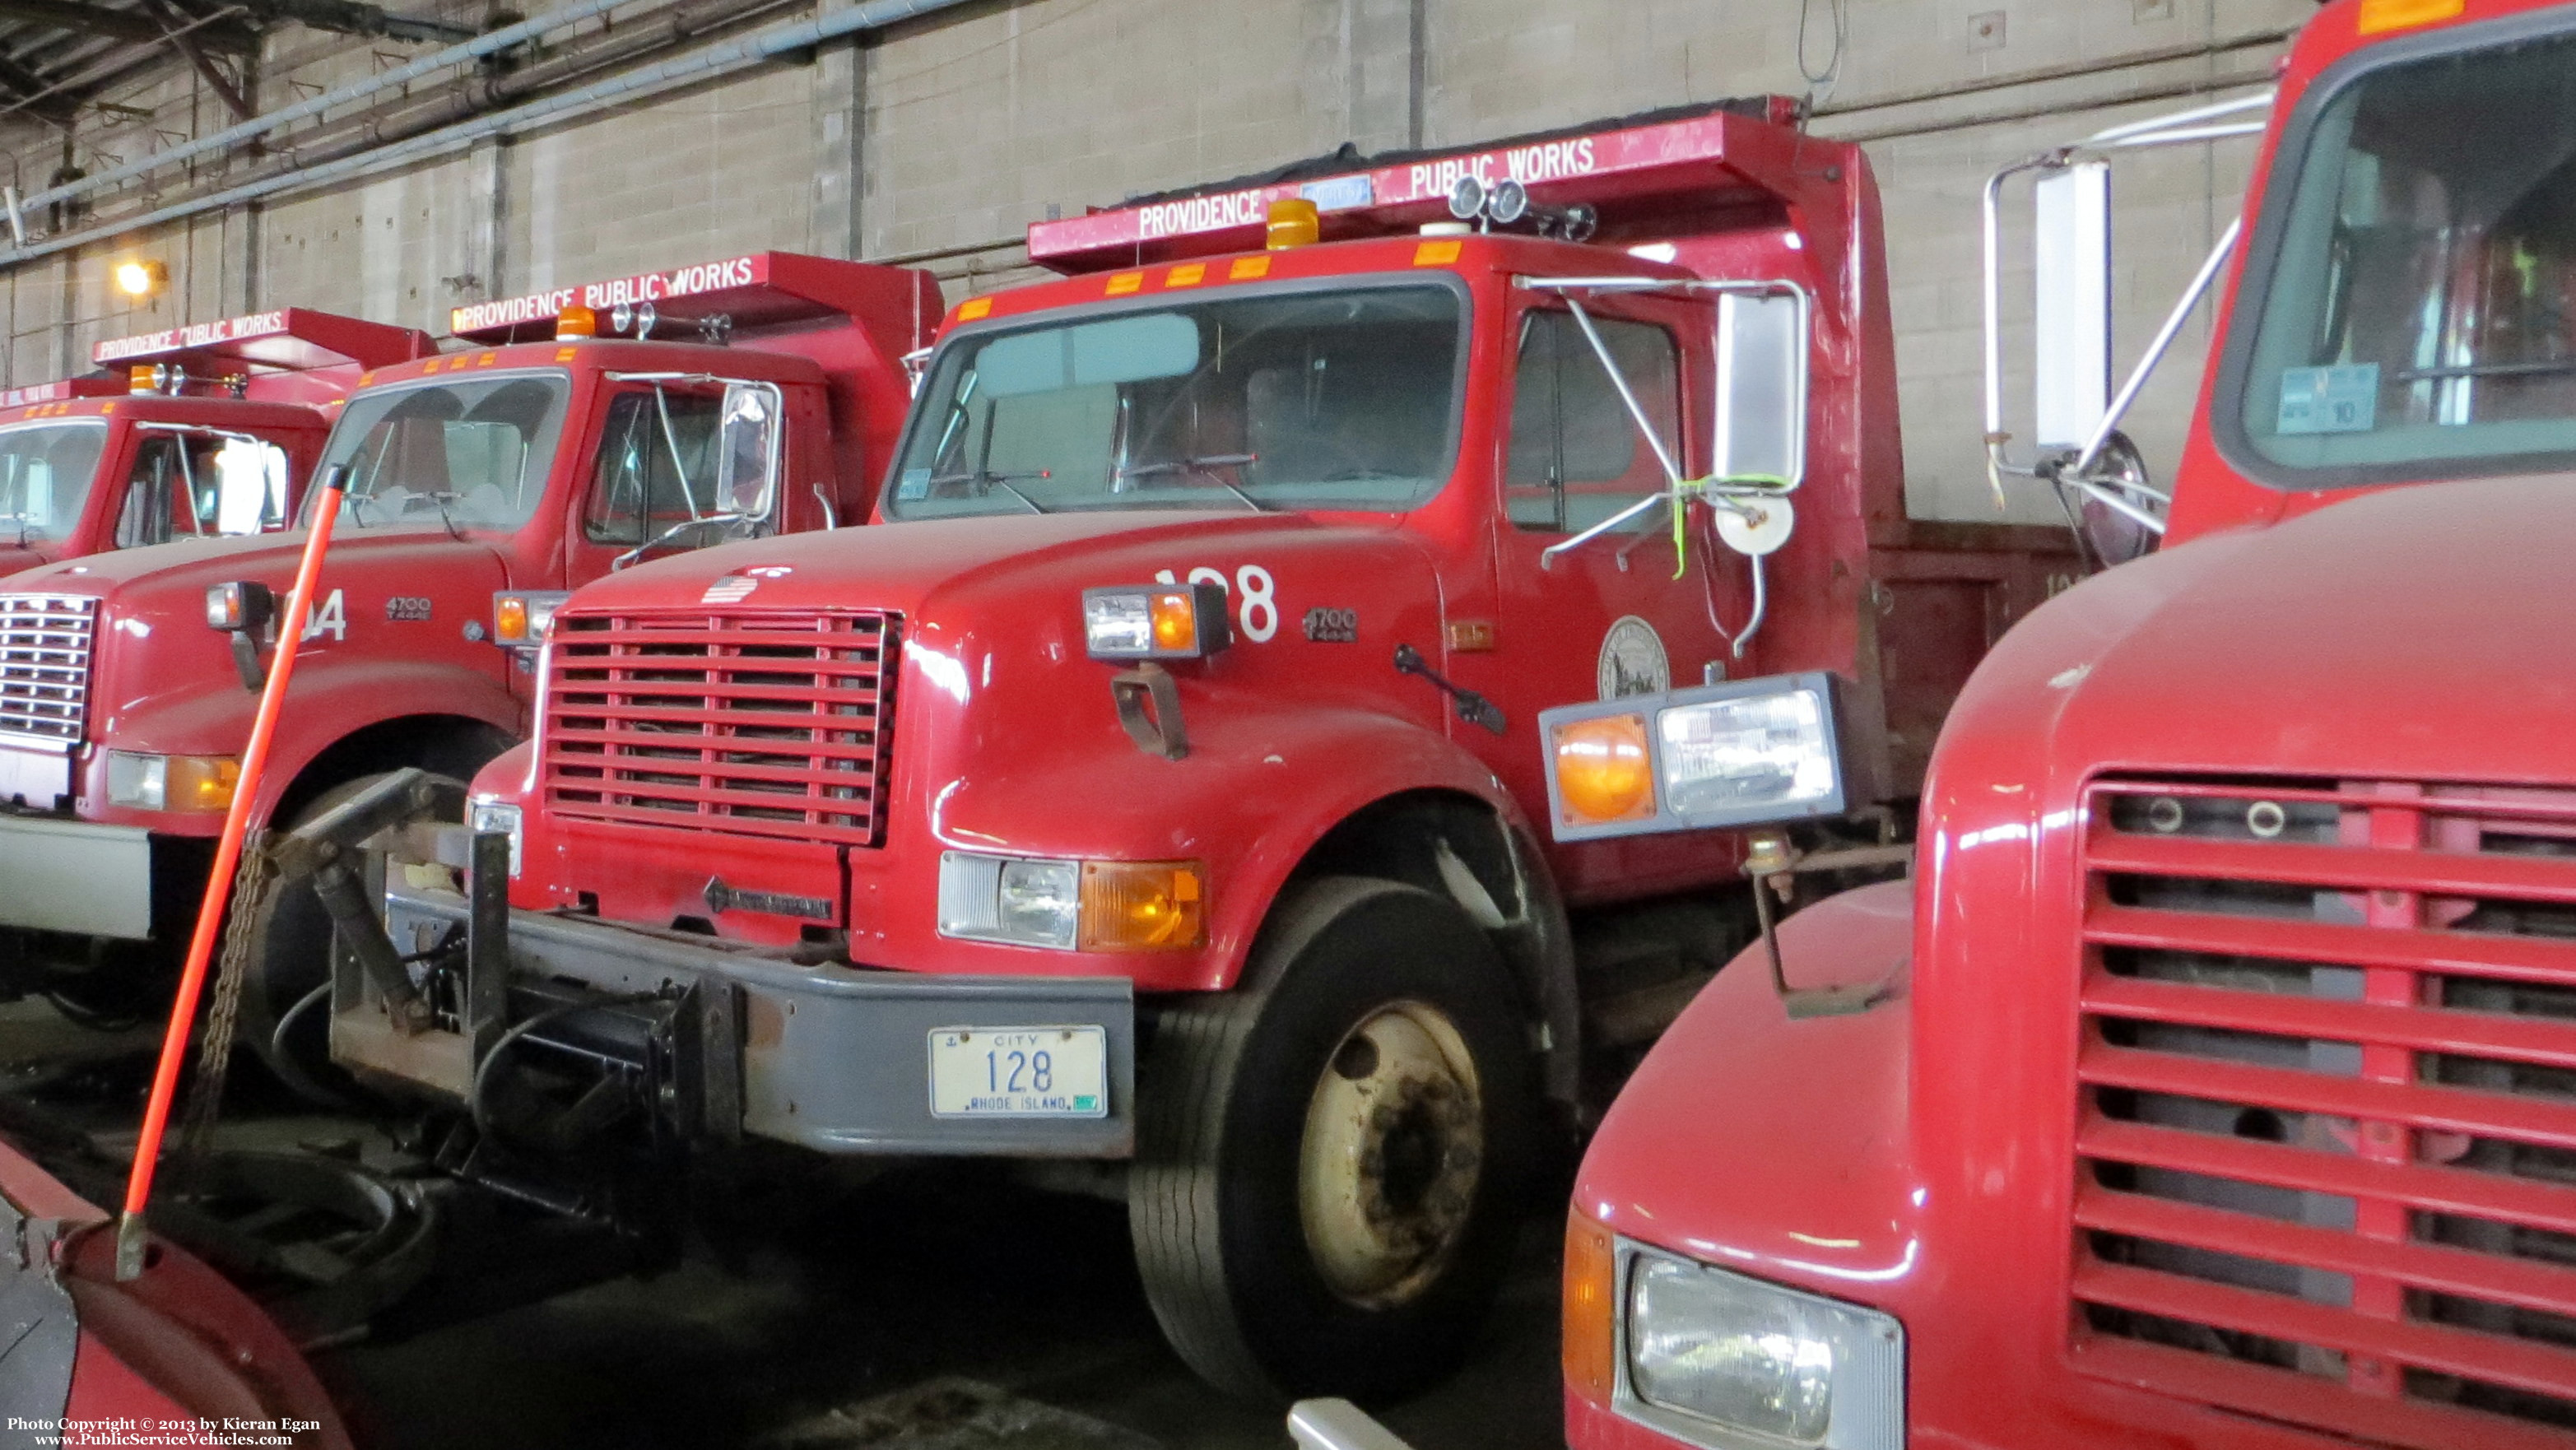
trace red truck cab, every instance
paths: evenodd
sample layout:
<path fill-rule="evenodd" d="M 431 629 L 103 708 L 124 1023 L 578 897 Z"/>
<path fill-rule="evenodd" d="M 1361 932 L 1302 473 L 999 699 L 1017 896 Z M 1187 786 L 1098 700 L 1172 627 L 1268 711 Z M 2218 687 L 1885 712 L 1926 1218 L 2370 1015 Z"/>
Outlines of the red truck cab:
<path fill-rule="evenodd" d="M 0 575 L 114 550 L 189 539 L 282 530 L 291 521 L 330 425 L 327 409 L 343 398 L 364 370 L 427 355 L 435 347 L 426 333 L 308 310 L 291 308 L 98 342 L 92 353 L 103 373 L 0 393 Z"/>
<path fill-rule="evenodd" d="M 2160 552 L 2087 581 L 2030 616 L 1982 664 L 1941 735 L 1921 809 L 1918 878 L 1838 896 L 1791 918 L 1777 935 L 1785 994 L 1756 953 L 1723 973 L 1652 1051 L 1590 1146 L 1568 1229 L 1565 1356 L 1568 1441 L 1580 1450 L 1801 1445 L 2154 1450 L 2536 1450 L 2576 1446 L 2576 961 L 2566 920 L 2576 892 L 2576 722 L 2559 642 L 2570 628 L 2576 267 L 2576 8 L 2485 0 L 2335 0 L 2308 22 L 2284 68 Z M 1864 1010 L 1802 1014 L 1803 994 L 1838 985 Z"/>
<path fill-rule="evenodd" d="M 936 317 L 936 286 L 925 273 L 781 253 L 761 254 L 455 309 L 453 350 L 367 369 L 341 409 L 319 466 L 342 470 L 346 493 L 256 815 L 289 823 L 371 775 L 415 765 L 460 782 L 525 730 L 536 679 L 529 668 L 547 609 L 571 587 L 642 557 L 728 538 L 859 522 L 909 393 L 902 361 Z M 44 990 L 75 1013 L 115 1018 L 155 999 L 188 933 L 275 639 L 275 615 L 304 543 L 298 531 L 119 552 L 21 574 L 0 601 L 0 963 L 14 988 Z M 321 980 L 328 926 L 308 893 L 288 893 L 268 923 L 247 1017 L 264 1028 Z"/>
<path fill-rule="evenodd" d="M 1171 1341 L 1210 1380 L 1244 1393 L 1417 1384 L 1463 1351 L 1509 1251 L 1520 1184 L 1546 1123 L 1571 1121 L 1607 972 L 1586 968 L 1575 925 L 1673 891 L 1740 879 L 1738 838 L 1550 844 L 1539 818 L 1615 819 L 1648 808 L 1615 779 L 1645 742 L 1605 741 L 1605 780 L 1557 799 L 1535 760 L 1547 708 L 1686 686 L 1749 712 L 1699 778 L 1743 806 L 1844 828 L 1895 797 L 1991 625 L 2031 606 L 2072 558 L 2056 536 L 1905 521 L 1877 193 L 1858 150 L 1798 134 L 1780 100 L 1739 103 L 1439 156 L 1212 189 L 1032 227 L 1031 258 L 1068 276 L 965 300 L 948 315 L 869 530 L 732 545 L 590 583 L 557 612 L 536 736 L 476 776 L 468 882 L 389 876 L 391 945 L 340 967 L 331 1010 L 334 1058 L 367 1078 L 470 1110 L 465 1172 L 574 1174 L 639 1125 L 664 1147 L 768 1139 L 819 1152 L 1035 1159 L 1042 1180 L 1126 1195 L 1146 1286 Z M 1761 770 L 1762 711 L 1778 704 L 1786 731 L 1847 731 L 1847 791 L 1813 793 Z M 1643 965 L 1682 972 L 1707 942 L 1662 940 Z"/>

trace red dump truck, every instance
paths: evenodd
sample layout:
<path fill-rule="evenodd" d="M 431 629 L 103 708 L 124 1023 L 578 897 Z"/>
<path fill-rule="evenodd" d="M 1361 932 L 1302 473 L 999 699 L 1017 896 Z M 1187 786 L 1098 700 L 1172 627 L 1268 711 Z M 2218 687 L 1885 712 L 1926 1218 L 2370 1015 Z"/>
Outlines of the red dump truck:
<path fill-rule="evenodd" d="M 2576 939 L 2576 699 L 2560 644 L 2576 626 L 2568 568 L 2576 528 L 2576 8 L 2483 0 L 2334 0 L 2306 24 L 2282 74 L 2236 248 L 2212 256 L 2224 284 L 2205 378 L 2159 552 L 2084 583 L 2021 623 L 1980 668 L 1942 734 L 1921 808 L 1919 875 L 1823 901 L 1778 932 L 1782 991 L 1758 952 L 1724 972 L 1653 1050 L 1603 1124 L 1579 1178 L 1566 1251 L 1567 1439 L 1582 1450 L 1799 1445 L 2155 1450 L 2563 1450 L 2576 1445 Z M 2081 442 L 2042 466 L 2088 498 L 2154 516 L 2154 494 L 2081 465 Z M 2042 209 L 2044 242 L 2099 252 L 2100 208 Z M 2038 162 L 2042 186 L 2084 187 L 2109 133 Z M 2234 125 L 2210 109 L 2165 133 Z"/>
<path fill-rule="evenodd" d="M 102 373 L 0 392 L 0 575 L 117 549 L 286 528 L 331 425 L 327 414 L 366 370 L 428 355 L 435 346 L 423 332 L 303 309 L 288 308 L 99 342 L 92 354 Z M 0 706 L 0 729 L 29 703 L 9 695 Z"/>
<path fill-rule="evenodd" d="M 1810 822 L 1815 837 L 1877 841 L 1959 683 L 1997 633 L 2075 565 L 2062 534 L 1905 519 L 1878 193 L 1858 149 L 1801 135 L 1776 98 L 1673 113 L 1354 170 L 1330 163 L 1031 227 L 1030 257 L 1064 277 L 968 299 L 948 315 L 868 530 L 734 545 L 588 584 L 555 614 L 535 736 L 475 778 L 471 829 L 422 854 L 479 870 L 389 870 L 391 936 L 342 955 L 331 1012 L 334 1059 L 369 1081 L 467 1110 L 450 1162 L 604 1205 L 621 1169 L 667 1183 L 671 1153 L 756 1139 L 845 1155 L 945 1154 L 1023 1161 L 1042 1182 L 1125 1197 L 1148 1293 L 1173 1345 L 1211 1381 L 1246 1393 L 1413 1385 L 1461 1353 L 1502 1270 L 1533 1151 L 1573 1117 L 1587 1062 L 1651 1032 L 1723 957 L 1735 919 L 1658 914 L 1669 893 L 1741 879 L 1742 839 L 1561 840 L 1642 810 L 1611 779 L 1646 740 L 1594 734 L 1603 782 L 1552 794 L 1539 754 L 1542 707 L 1683 686 L 1724 706 L 1684 749 L 1702 761 L 1695 820 Z M 1769 737 L 1841 739 L 1856 765 L 1834 789 L 1767 770 Z"/>
<path fill-rule="evenodd" d="M 637 559 L 730 538 L 862 522 L 910 391 L 902 362 L 939 316 L 935 283 L 924 273 L 782 253 L 764 253 L 455 309 L 452 350 L 366 370 L 340 412 L 319 466 L 343 469 L 347 493 L 258 807 L 261 822 L 298 820 L 372 775 L 416 765 L 459 782 L 525 731 L 537 679 L 530 669 L 548 611 L 567 589 Z M 122 552 L 23 573 L 0 592 L 0 909 L 0 981 L 91 1019 L 123 1018 L 164 998 L 192 923 L 303 537 L 301 531 Z M 276 1021 L 321 980 L 329 926 L 309 893 L 286 893 L 262 928 L 261 969 L 243 1008 L 252 1044 L 292 1071 Z M 306 1024 L 320 1063 L 321 1013 Z"/>

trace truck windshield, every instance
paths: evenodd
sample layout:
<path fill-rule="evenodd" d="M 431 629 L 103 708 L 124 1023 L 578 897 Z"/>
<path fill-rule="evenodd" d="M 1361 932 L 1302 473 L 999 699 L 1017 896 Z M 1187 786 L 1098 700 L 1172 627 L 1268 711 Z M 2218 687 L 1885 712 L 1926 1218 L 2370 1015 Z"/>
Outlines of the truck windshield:
<path fill-rule="evenodd" d="M 2251 470 L 2285 487 L 2312 488 L 2430 477 L 2543 471 L 2576 465 L 2576 37 L 2562 36 L 2387 65 L 2341 88 L 2315 116 L 2280 228 L 2253 344 L 2234 399 Z"/>
<path fill-rule="evenodd" d="M 40 425 L 0 431 L 0 541 L 59 539 L 70 535 L 80 518 L 105 446 L 108 431 L 103 423 L 84 422 Z"/>
<path fill-rule="evenodd" d="M 543 492 L 563 420 L 570 383 L 560 374 L 516 374 L 362 392 L 348 402 L 332 433 L 322 462 L 347 465 L 346 495 L 338 527 L 382 527 L 422 523 L 491 529 L 513 529 L 531 516 Z"/>
<path fill-rule="evenodd" d="M 1440 489 L 1455 451 L 1462 303 L 1451 286 L 1412 284 L 1219 296 L 972 336 L 945 348 L 921 397 L 889 492 L 887 512 L 899 518 L 1131 508 L 1410 510 Z"/>

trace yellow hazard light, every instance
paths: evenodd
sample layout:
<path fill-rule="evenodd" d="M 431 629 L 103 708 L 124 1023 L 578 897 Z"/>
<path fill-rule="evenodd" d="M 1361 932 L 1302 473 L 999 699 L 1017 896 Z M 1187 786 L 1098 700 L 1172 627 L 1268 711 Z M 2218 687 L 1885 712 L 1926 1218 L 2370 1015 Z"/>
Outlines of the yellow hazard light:
<path fill-rule="evenodd" d="M 1607 1405 L 1612 1399 L 1614 1380 L 1614 1332 L 1618 1298 L 1615 1251 L 1608 1229 L 1577 1211 L 1569 1217 L 1564 1248 L 1561 1296 L 1561 1347 L 1563 1376 L 1568 1390 L 1594 1403 Z"/>
<path fill-rule="evenodd" d="M 2415 28 L 2454 18 L 2464 13 L 2465 0 L 2363 0 L 2358 12 L 2356 32 L 2364 36 Z"/>
<path fill-rule="evenodd" d="M 1189 950 L 1202 944 L 1205 937 L 1205 894 L 1201 865 L 1194 861 L 1138 862 L 1093 862 L 1082 863 L 1079 896 L 1078 937 L 1080 949 L 1104 951 L 1146 951 Z"/>
<path fill-rule="evenodd" d="M 148 364 L 138 364 L 129 367 L 129 392 L 135 394 L 149 394 L 158 390 L 157 366 Z"/>
<path fill-rule="evenodd" d="M 597 336 L 598 324 L 595 312 L 590 307 L 576 305 L 566 307 L 559 313 L 556 326 L 557 340 L 572 338 L 591 338 Z"/>
<path fill-rule="evenodd" d="M 1643 714 L 1620 714 L 1567 721 L 1551 729 L 1550 749 L 1560 800 L 1567 825 L 1592 825 L 1648 817 L 1654 813 L 1653 777 Z"/>
<path fill-rule="evenodd" d="M 1308 198 L 1292 197 L 1271 201 L 1267 210 L 1266 248 L 1273 251 L 1313 244 L 1320 240 L 1320 216 L 1315 202 Z"/>

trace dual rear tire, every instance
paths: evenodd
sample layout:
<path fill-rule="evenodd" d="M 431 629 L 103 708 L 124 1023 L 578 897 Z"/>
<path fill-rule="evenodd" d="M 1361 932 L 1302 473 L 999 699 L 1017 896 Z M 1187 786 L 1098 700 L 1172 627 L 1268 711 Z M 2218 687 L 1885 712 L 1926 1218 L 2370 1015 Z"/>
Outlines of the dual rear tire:
<path fill-rule="evenodd" d="M 1342 876 L 1315 880 L 1281 903 L 1238 988 L 1167 1010 L 1147 1054 L 1129 1196 L 1131 1234 L 1153 1312 L 1175 1350 L 1205 1380 L 1244 1397 L 1275 1399 L 1326 1393 L 1366 1399 L 1402 1394 L 1446 1373 L 1465 1355 L 1509 1264 L 1537 1135 L 1533 1066 L 1513 981 L 1489 939 L 1448 899 L 1393 881 Z"/>

